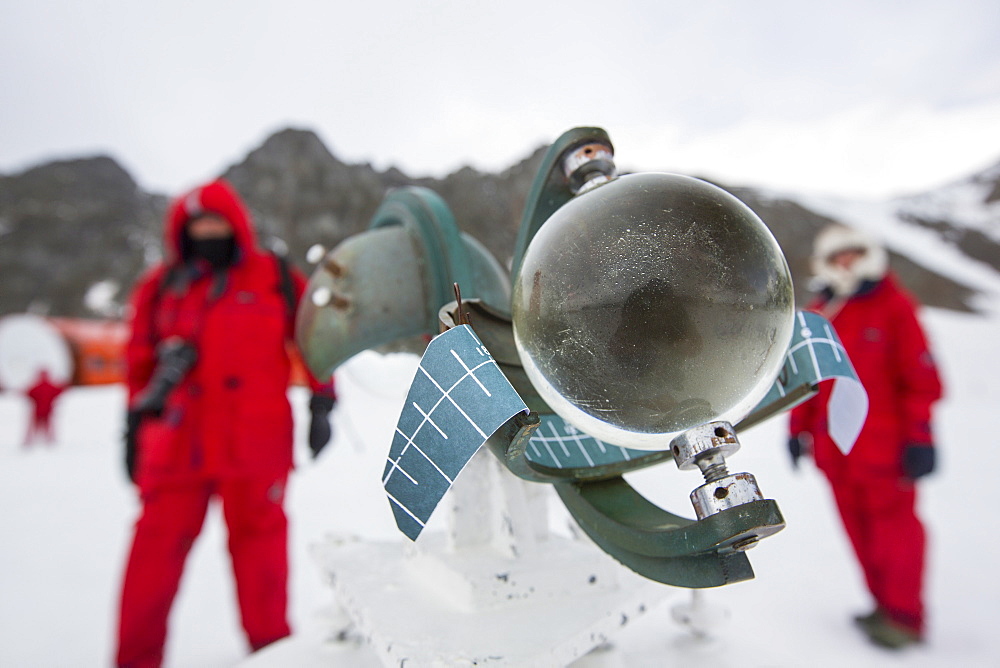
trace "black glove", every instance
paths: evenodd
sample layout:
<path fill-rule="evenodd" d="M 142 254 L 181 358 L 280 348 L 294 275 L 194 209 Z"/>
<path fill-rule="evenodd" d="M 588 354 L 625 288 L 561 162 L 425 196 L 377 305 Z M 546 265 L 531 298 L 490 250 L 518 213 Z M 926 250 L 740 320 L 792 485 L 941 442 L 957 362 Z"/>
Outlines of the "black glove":
<path fill-rule="evenodd" d="M 142 413 L 135 410 L 131 410 L 127 412 L 126 423 L 125 446 L 125 465 L 126 471 L 131 482 L 136 483 L 136 463 L 137 459 L 138 443 L 137 439 L 139 426 L 142 419 Z"/>
<path fill-rule="evenodd" d="M 903 458 L 903 469 L 906 476 L 912 480 L 916 480 L 933 472 L 935 468 L 936 460 L 935 448 L 930 444 L 911 444 L 904 447 Z"/>
<path fill-rule="evenodd" d="M 311 397 L 309 405 L 311 416 L 309 435 L 309 445 L 313 458 L 317 457 L 330 441 L 332 436 L 332 428 L 329 415 L 337 401 L 333 396 L 316 394 Z"/>
<path fill-rule="evenodd" d="M 795 436 L 790 437 L 788 441 L 788 448 L 792 463 L 793 469 L 798 469 L 800 458 L 804 455 L 809 453 L 811 449 L 812 439 L 810 434 L 806 433 L 802 433 Z"/>

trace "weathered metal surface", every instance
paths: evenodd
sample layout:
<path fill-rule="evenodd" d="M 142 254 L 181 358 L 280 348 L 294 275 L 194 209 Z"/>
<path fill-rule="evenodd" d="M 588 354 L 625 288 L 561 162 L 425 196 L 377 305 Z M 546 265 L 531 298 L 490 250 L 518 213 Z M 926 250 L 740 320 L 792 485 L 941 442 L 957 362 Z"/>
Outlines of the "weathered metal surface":
<path fill-rule="evenodd" d="M 556 484 L 556 489 L 561 499 L 587 534 L 603 549 L 625 565 L 646 577 L 668 584 L 687 587 L 713 587 L 752 578 L 752 569 L 739 547 L 750 538 L 762 538 L 784 528 L 784 520 L 774 500 L 756 501 L 723 511 L 699 521 L 690 520 L 666 511 L 647 500 L 620 477 L 597 482 Z"/>
<path fill-rule="evenodd" d="M 751 502 L 764 500 L 754 475 L 747 473 L 738 473 L 731 475 L 723 476 L 697 488 L 691 493 L 690 497 L 698 519 L 704 519 L 713 514 Z"/>
<path fill-rule="evenodd" d="M 427 273 L 420 258 L 418 241 L 402 226 L 372 230 L 350 237 L 330 252 L 310 279 L 297 316 L 297 340 L 305 362 L 317 377 L 328 377 L 338 365 L 361 351 L 398 340 L 431 332 L 426 311 L 429 287 Z M 327 268 L 336 266 L 336 275 Z"/>
<path fill-rule="evenodd" d="M 613 148 L 606 130 L 594 127 L 582 127 L 568 130 L 554 142 L 545 155 L 527 199 L 515 247 L 511 270 L 512 276 L 516 276 L 525 252 L 532 238 L 545 221 L 564 204 L 574 197 L 575 193 L 564 170 L 564 159 L 568 153 L 589 144 L 600 144 L 606 146 L 609 154 L 613 154 Z"/>
<path fill-rule="evenodd" d="M 437 308 L 451 299 L 452 284 L 459 283 L 469 295 L 506 310 L 509 304 L 510 282 L 507 273 L 478 241 L 460 232 L 448 207 L 438 195 L 424 188 L 409 187 L 390 192 L 373 218 L 369 231 L 350 237 L 327 254 L 310 279 L 297 315 L 297 340 L 307 365 L 318 377 L 327 377 L 335 368 L 358 352 L 411 337 L 437 334 Z"/>

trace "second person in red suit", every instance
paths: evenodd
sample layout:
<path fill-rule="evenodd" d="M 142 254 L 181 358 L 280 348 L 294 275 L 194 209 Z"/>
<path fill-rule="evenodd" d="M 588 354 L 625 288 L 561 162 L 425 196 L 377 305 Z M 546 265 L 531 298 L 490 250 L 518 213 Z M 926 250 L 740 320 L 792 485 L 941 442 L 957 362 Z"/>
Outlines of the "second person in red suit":
<path fill-rule="evenodd" d="M 839 512 L 876 606 L 872 612 L 854 619 L 874 643 L 895 649 L 920 642 L 925 635 L 925 614 L 922 595 L 926 547 L 925 529 L 916 512 L 916 481 L 934 470 L 936 457 L 932 429 L 932 407 L 943 393 L 939 375 L 917 312 L 917 305 L 889 270 L 886 251 L 867 236 L 851 228 L 837 225 L 824 229 L 816 239 L 813 260 L 814 273 L 822 289 L 809 308 L 831 320 L 869 397 L 869 413 L 853 449 L 845 456 L 833 442 L 825 421 L 830 389 L 827 383 L 817 396 L 791 411 L 789 447 L 794 461 L 809 452 L 830 483 Z"/>

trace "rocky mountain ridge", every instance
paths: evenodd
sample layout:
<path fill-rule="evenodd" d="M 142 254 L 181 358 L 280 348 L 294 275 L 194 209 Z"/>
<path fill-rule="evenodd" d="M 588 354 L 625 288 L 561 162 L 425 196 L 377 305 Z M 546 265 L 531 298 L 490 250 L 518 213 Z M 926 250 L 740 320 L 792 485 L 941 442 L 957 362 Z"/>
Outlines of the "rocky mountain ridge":
<path fill-rule="evenodd" d="M 0 290 L 0 315 L 28 311 L 76 317 L 119 316 L 129 289 L 143 268 L 160 257 L 160 225 L 168 200 L 163 194 L 145 193 L 119 164 L 107 156 L 46 163 L 18 174 L 0 175 L 0 266 L 4 267 Z M 448 204 L 462 229 L 478 239 L 503 263 L 509 262 L 526 197 L 545 150 L 544 146 L 498 175 L 465 167 L 441 179 L 411 177 L 395 169 L 379 171 L 366 164 L 347 164 L 332 154 L 313 131 L 288 128 L 274 134 L 223 174 L 246 199 L 265 242 L 285 245 L 292 261 L 306 271 L 306 250 L 318 243 L 330 248 L 352 234 L 364 230 L 388 189 L 406 185 L 426 186 L 439 194 Z M 1000 165 L 944 188 L 894 202 L 899 220 L 934 232 L 941 243 L 958 249 L 971 262 L 983 263 L 1000 272 Z M 777 196 L 760 190 L 719 184 L 747 203 L 768 224 L 788 258 L 800 302 L 807 297 L 808 254 L 816 231 L 837 218 L 808 207 L 793 196 Z M 966 285 L 896 252 L 891 261 L 905 283 L 926 305 L 973 312 L 978 286 Z"/>

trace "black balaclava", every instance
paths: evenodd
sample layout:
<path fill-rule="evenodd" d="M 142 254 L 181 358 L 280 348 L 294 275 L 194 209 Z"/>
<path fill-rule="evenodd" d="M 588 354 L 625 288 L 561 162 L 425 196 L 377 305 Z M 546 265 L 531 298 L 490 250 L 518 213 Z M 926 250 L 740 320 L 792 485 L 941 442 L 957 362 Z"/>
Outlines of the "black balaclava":
<path fill-rule="evenodd" d="M 222 269 L 231 265 L 236 258 L 236 243 L 233 235 L 221 238 L 197 239 L 192 239 L 185 228 L 182 240 L 182 252 L 184 259 L 188 261 L 200 259 L 206 261 L 214 270 Z"/>

